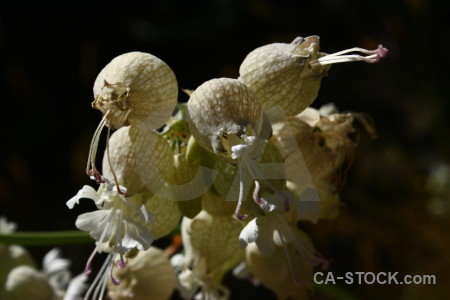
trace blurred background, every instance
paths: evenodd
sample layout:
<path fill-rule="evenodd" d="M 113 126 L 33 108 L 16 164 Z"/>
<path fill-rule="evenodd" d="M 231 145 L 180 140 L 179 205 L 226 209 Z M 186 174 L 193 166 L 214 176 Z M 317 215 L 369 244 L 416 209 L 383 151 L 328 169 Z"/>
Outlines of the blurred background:
<path fill-rule="evenodd" d="M 363 134 L 345 187 L 341 193 L 343 208 L 341 215 L 333 221 L 323 221 L 316 225 L 304 224 L 320 252 L 333 261 L 329 269 L 339 276 L 347 272 L 398 272 L 402 275 L 432 274 L 437 276 L 437 285 L 346 285 L 339 283 L 334 292 L 321 288 L 313 296 L 318 299 L 334 299 L 339 295 L 350 299 L 447 299 L 450 280 L 450 138 L 450 89 L 448 72 L 450 47 L 449 1 L 401 0 L 360 1 L 352 0 L 285 1 L 253 0 L 173 1 L 148 1 L 143 4 L 124 3 L 117 5 L 104 1 L 82 7 L 64 8 L 20 2 L 2 6 L 0 13 L 0 112 L 0 214 L 17 223 L 20 231 L 40 231 L 73 230 L 76 215 L 92 209 L 87 202 L 71 211 L 64 205 L 83 185 L 92 183 L 84 173 L 90 140 L 102 114 L 91 108 L 93 83 L 99 71 L 116 55 L 135 50 L 149 52 L 162 59 L 174 70 L 181 88 L 193 89 L 205 81 L 217 77 L 237 77 L 239 65 L 248 53 L 257 47 L 274 42 L 290 42 L 297 36 L 320 35 L 322 52 L 331 53 L 352 47 L 375 48 L 380 43 L 390 50 L 388 57 L 378 64 L 351 63 L 334 65 L 324 80 L 314 108 L 333 101 L 341 111 L 367 112 L 375 121 L 379 139 L 373 140 Z M 73 273 L 80 273 L 93 245 L 62 247 L 63 255 L 73 260 Z M 276 299 L 270 291 L 257 292 L 248 286 L 228 278 L 234 300 L 258 294 L 260 298 Z M 38 261 L 50 248 L 29 248 Z M 180 101 L 187 101 L 186 95 L 180 95 Z"/>

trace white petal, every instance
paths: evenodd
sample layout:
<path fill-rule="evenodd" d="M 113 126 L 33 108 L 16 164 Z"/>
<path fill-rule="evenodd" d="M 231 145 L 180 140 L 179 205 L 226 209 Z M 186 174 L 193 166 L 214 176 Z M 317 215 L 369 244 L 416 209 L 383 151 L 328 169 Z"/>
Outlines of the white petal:
<path fill-rule="evenodd" d="M 5 216 L 0 216 L 0 233 L 11 233 L 15 231 L 17 227 L 17 224 L 13 222 L 8 222 Z"/>
<path fill-rule="evenodd" d="M 72 279 L 70 282 L 66 292 L 64 296 L 64 300 L 81 300 L 83 294 L 87 287 L 86 282 L 88 278 L 88 276 L 83 274 L 80 274 Z"/>
<path fill-rule="evenodd" d="M 240 243 L 241 248 L 245 248 L 249 243 L 255 242 L 258 237 L 259 233 L 259 229 L 257 223 L 257 218 L 254 218 L 245 226 L 241 232 L 239 237 Z"/>
<path fill-rule="evenodd" d="M 184 262 L 184 255 L 180 253 L 178 253 L 174 255 L 170 258 L 171 265 L 176 269 L 181 268 L 181 267 Z"/>
<path fill-rule="evenodd" d="M 296 116 L 298 118 L 305 122 L 312 127 L 314 127 L 320 120 L 320 111 L 310 107 L 306 108 L 306 109 Z"/>
<path fill-rule="evenodd" d="M 141 250 L 147 250 L 151 245 L 153 241 L 153 235 L 150 230 L 146 227 L 136 223 L 127 222 L 125 228 L 125 232 L 121 242 L 122 244 L 122 251 L 128 251 L 135 247 Z"/>
<path fill-rule="evenodd" d="M 70 260 L 61 258 L 61 254 L 60 249 L 56 248 L 54 248 L 48 252 L 43 259 L 43 267 L 44 271 L 46 274 L 50 274 L 56 272 L 68 270 L 68 269 L 70 265 Z"/>
<path fill-rule="evenodd" d="M 99 197 L 95 189 L 90 186 L 86 185 L 84 185 L 82 189 L 80 189 L 76 195 L 66 202 L 66 205 L 71 209 L 73 208 L 75 204 L 78 204 L 80 199 L 83 198 L 87 198 L 96 201 L 100 198 Z"/>
<path fill-rule="evenodd" d="M 192 299 L 195 293 L 199 287 L 199 285 L 194 279 L 194 274 L 188 269 L 186 269 L 178 275 L 176 285 L 177 285 L 177 289 L 183 299 Z"/>
<path fill-rule="evenodd" d="M 90 235 L 95 239 L 100 242 L 103 242 L 110 239 L 112 233 L 111 231 L 113 226 L 107 226 L 110 220 L 109 215 L 110 211 L 100 210 L 91 212 L 85 213 L 79 216 L 76 221 L 76 226 L 81 230 L 90 232 Z M 100 240 L 104 234 L 102 241 Z"/>
<path fill-rule="evenodd" d="M 237 278 L 243 280 L 251 277 L 251 273 L 245 261 L 241 261 L 232 271 L 232 274 Z"/>
<path fill-rule="evenodd" d="M 243 144 L 237 144 L 239 145 L 232 146 L 231 151 L 232 149 L 232 153 L 231 155 L 232 159 L 236 159 L 244 155 L 247 151 L 249 147 L 247 145 Z"/>

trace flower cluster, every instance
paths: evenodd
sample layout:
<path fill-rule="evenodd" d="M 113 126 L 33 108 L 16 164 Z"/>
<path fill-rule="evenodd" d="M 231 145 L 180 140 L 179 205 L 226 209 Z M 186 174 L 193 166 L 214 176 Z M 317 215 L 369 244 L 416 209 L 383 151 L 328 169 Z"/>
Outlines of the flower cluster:
<path fill-rule="evenodd" d="M 103 113 L 103 118 L 94 134 L 89 153 L 87 173 L 99 185 L 98 190 L 86 185 L 67 204 L 70 209 L 83 198 L 93 199 L 98 210 L 80 215 L 75 223 L 78 228 L 89 232 L 97 246 L 88 260 L 84 274 L 90 274 L 92 260 L 97 252 L 108 252 L 108 257 L 85 295 L 86 299 L 102 299 L 106 292 L 111 299 L 168 299 L 175 289 L 184 298 L 227 299 L 231 293 L 222 283 L 222 278 L 233 269 L 236 276 L 260 283 L 273 290 L 280 299 L 306 297 L 312 287 L 311 274 L 315 266 L 327 267 L 328 261 L 317 252 L 306 233 L 300 229 L 300 221 L 335 218 L 339 211 L 339 192 L 355 152 L 354 121 L 360 121 L 371 134 L 374 130 L 369 118 L 359 113 L 339 113 L 332 104 L 316 110 L 310 106 L 317 96 L 321 81 L 333 63 L 353 61 L 377 62 L 388 53 L 381 45 L 375 50 L 353 48 L 329 55 L 319 51 L 319 36 L 295 39 L 291 44 L 276 43 L 264 46 L 250 52 L 241 65 L 239 78 L 218 78 L 207 81 L 192 91 L 186 91 L 190 97 L 186 104 L 177 104 L 178 88 L 174 72 L 163 62 L 149 53 L 133 52 L 118 56 L 100 72 L 94 86 L 94 107 Z M 153 241 L 172 232 L 177 226 L 181 226 L 182 253 L 176 248 L 162 251 L 151 246 Z M 96 166 L 96 157 L 100 134 L 106 126 L 108 135 L 101 173 Z"/>

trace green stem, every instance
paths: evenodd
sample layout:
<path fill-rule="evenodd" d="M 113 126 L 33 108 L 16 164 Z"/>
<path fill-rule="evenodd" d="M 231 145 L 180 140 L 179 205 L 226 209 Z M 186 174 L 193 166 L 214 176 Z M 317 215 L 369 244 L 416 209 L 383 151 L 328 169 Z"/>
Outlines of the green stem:
<path fill-rule="evenodd" d="M 0 233 L 0 244 L 16 244 L 26 246 L 50 246 L 63 245 L 80 244 L 93 243 L 93 239 L 89 235 L 87 232 L 77 231 L 58 231 L 54 232 L 28 232 Z"/>

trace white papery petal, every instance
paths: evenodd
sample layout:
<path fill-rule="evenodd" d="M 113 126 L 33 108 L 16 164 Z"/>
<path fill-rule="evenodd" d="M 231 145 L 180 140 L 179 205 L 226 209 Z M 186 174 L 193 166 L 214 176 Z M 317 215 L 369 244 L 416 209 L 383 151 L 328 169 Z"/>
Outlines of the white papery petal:
<path fill-rule="evenodd" d="M 66 204 L 70 210 L 71 209 L 73 208 L 75 204 L 79 204 L 79 200 L 83 198 L 86 198 L 94 200 L 95 202 L 99 200 L 99 197 L 95 189 L 90 186 L 86 185 L 84 185 L 82 189 L 80 189 L 76 195 L 66 202 Z"/>
<path fill-rule="evenodd" d="M 147 250 L 151 245 L 153 241 L 153 235 L 150 230 L 146 227 L 142 225 L 135 223 L 127 223 L 125 227 L 125 233 L 122 239 L 122 248 L 127 251 L 132 249 L 136 247 L 140 250 Z"/>
<path fill-rule="evenodd" d="M 70 265 L 70 260 L 59 257 L 61 256 L 61 252 L 59 248 L 54 248 L 51 250 L 44 256 L 43 261 L 43 265 L 44 273 L 49 274 L 56 272 L 68 270 L 68 269 Z"/>
<path fill-rule="evenodd" d="M 93 238 L 100 242 L 107 240 L 111 237 L 112 231 L 112 226 L 107 226 L 110 220 L 109 216 L 111 212 L 103 210 L 99 210 L 91 212 L 85 213 L 79 216 L 76 221 L 76 227 L 84 231 L 88 231 Z M 102 241 L 100 239 L 104 233 L 104 237 Z"/>
<path fill-rule="evenodd" d="M 184 262 L 184 255 L 180 253 L 178 253 L 174 255 L 170 258 L 171 265 L 176 269 L 181 268 L 181 267 Z"/>
<path fill-rule="evenodd" d="M 245 248 L 248 244 L 256 241 L 259 235 L 259 229 L 257 223 L 257 218 L 254 218 L 245 226 L 241 232 L 239 237 L 240 243 L 241 248 Z"/>
<path fill-rule="evenodd" d="M 176 284 L 177 288 L 178 291 L 183 299 L 192 299 L 195 293 L 199 287 L 199 283 L 195 282 L 195 277 L 192 271 L 188 269 L 186 269 L 178 275 Z"/>
<path fill-rule="evenodd" d="M 17 227 L 17 224 L 13 222 L 8 222 L 5 216 L 0 216 L 0 233 L 11 233 L 15 231 Z"/>
<path fill-rule="evenodd" d="M 309 125 L 309 126 L 314 127 L 320 120 L 320 115 L 323 114 L 322 112 L 310 107 L 307 107 L 306 109 L 299 114 L 298 113 L 297 117 Z"/>
<path fill-rule="evenodd" d="M 245 261 L 241 261 L 232 271 L 232 274 L 237 278 L 243 280 L 249 278 L 251 275 L 251 273 Z"/>
<path fill-rule="evenodd" d="M 232 153 L 231 155 L 232 159 L 236 159 L 242 156 L 247 152 L 248 148 L 248 146 L 244 144 L 240 144 L 238 145 L 232 146 L 231 151 L 232 149 Z"/>
<path fill-rule="evenodd" d="M 64 296 L 64 300 L 80 300 L 83 298 L 82 296 L 87 287 L 86 283 L 88 278 L 88 276 L 83 274 L 80 274 L 72 279 L 69 283 L 69 285 L 66 292 Z"/>

